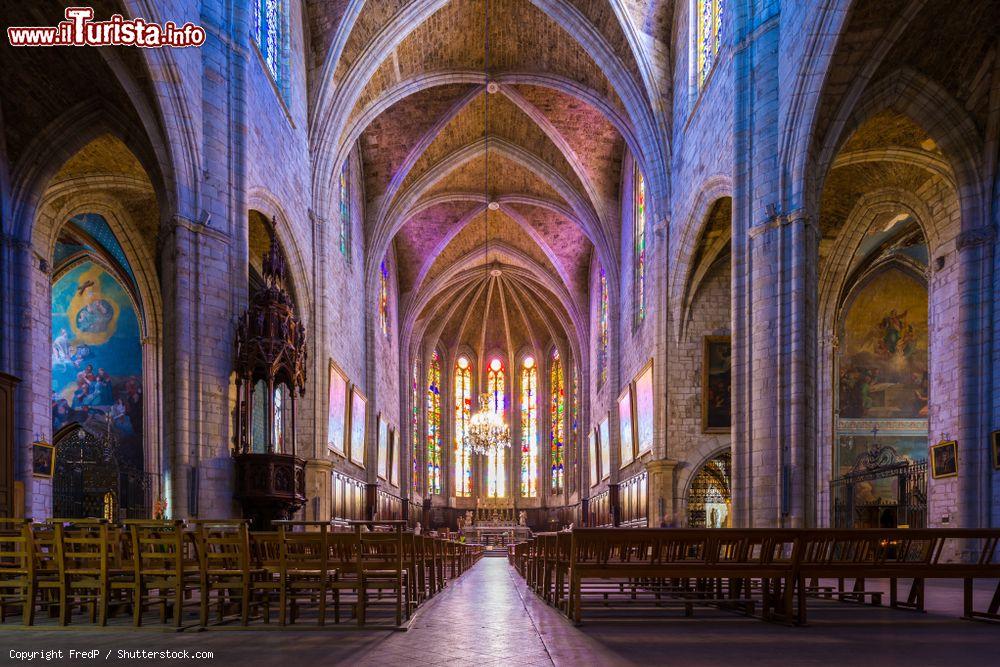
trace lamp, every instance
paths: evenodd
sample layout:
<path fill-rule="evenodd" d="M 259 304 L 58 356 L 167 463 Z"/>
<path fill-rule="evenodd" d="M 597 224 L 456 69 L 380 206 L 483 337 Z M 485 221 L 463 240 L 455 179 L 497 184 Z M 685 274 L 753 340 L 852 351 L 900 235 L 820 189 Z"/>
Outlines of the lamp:
<path fill-rule="evenodd" d="M 465 437 L 466 445 L 475 453 L 484 455 L 511 447 L 510 430 L 501 413 L 490 406 L 490 395 L 485 393 L 480 396 L 480 408 L 471 418 Z"/>

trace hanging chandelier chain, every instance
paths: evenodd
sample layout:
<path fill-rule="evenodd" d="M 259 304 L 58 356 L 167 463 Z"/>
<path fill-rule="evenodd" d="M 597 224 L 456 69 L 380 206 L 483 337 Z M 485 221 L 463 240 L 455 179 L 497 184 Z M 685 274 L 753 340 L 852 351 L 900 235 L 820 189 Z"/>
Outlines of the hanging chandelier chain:
<path fill-rule="evenodd" d="M 484 145 L 485 161 L 484 194 L 486 205 L 484 214 L 485 220 L 484 278 L 489 276 L 489 223 L 490 195 L 489 130 L 489 112 L 490 56 L 490 11 L 489 0 L 484 0 L 484 77 L 485 81 L 484 98 Z"/>

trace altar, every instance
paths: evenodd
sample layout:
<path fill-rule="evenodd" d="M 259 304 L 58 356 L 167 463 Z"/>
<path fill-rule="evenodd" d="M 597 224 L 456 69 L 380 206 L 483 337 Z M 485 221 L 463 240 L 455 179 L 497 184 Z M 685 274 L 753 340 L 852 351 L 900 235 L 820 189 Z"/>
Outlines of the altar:
<path fill-rule="evenodd" d="M 510 500 L 498 498 L 489 498 L 485 499 L 477 499 L 476 509 L 466 511 L 464 516 L 459 518 L 459 528 L 467 542 L 499 547 L 505 547 L 509 544 L 526 541 L 533 535 L 526 524 L 526 512 L 518 510 Z"/>

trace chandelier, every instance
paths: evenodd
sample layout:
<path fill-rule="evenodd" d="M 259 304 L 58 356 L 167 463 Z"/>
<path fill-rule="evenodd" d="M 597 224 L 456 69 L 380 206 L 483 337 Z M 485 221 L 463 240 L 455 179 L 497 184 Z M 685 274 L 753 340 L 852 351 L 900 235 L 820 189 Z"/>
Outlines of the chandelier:
<path fill-rule="evenodd" d="M 481 394 L 480 399 L 480 410 L 471 417 L 465 436 L 465 444 L 475 453 L 484 455 L 510 447 L 510 430 L 501 413 L 490 408 L 490 398 L 488 394 Z"/>

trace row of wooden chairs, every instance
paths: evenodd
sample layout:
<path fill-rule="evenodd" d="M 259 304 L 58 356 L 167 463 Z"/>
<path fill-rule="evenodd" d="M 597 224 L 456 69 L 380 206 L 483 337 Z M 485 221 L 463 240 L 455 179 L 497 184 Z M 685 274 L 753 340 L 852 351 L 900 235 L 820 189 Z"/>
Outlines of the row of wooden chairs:
<path fill-rule="evenodd" d="M 964 618 L 1000 622 L 1000 582 L 986 610 L 976 610 L 973 593 L 975 580 L 1000 579 L 1000 530 L 929 529 L 925 530 L 609 529 L 576 529 L 559 533 L 542 533 L 509 549 L 509 560 L 537 595 L 580 624 L 585 610 L 632 613 L 679 607 L 689 616 L 695 607 L 720 608 L 793 624 L 805 624 L 809 600 L 818 598 L 881 605 L 882 590 L 865 588 L 871 580 L 887 580 L 891 608 L 924 610 L 924 582 L 928 579 L 961 579 L 964 585 Z M 907 595 L 899 596 L 899 585 L 909 583 Z"/>
<path fill-rule="evenodd" d="M 481 548 L 405 531 L 400 525 L 387 532 L 356 526 L 342 531 L 322 522 L 280 522 L 274 532 L 251 532 L 246 521 L 127 521 L 119 526 L 100 520 L 51 520 L 37 524 L 28 519 L 0 519 L 0 623 L 19 610 L 25 625 L 34 625 L 38 611 L 46 612 L 63 626 L 73 622 L 76 609 L 87 610 L 91 622 L 103 626 L 123 609 L 130 609 L 134 626 L 143 625 L 146 611 L 158 608 L 160 621 L 179 629 L 188 625 L 202 628 L 235 621 L 244 626 L 257 619 L 270 624 L 273 608 L 281 625 L 291 624 L 313 609 L 318 625 L 326 625 L 331 613 L 337 624 L 345 613 L 363 627 L 372 609 L 388 606 L 394 608 L 395 625 L 401 625 L 419 605 L 473 565 L 482 555 Z"/>

